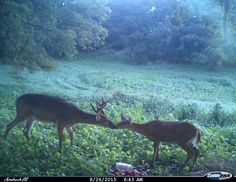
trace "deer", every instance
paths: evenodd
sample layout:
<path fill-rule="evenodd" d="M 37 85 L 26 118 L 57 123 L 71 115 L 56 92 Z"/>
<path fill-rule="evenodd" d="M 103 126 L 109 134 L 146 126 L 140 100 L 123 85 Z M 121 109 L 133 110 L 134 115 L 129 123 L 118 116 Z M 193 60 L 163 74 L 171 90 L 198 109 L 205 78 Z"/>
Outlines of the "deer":
<path fill-rule="evenodd" d="M 187 154 L 187 158 L 183 164 L 181 165 L 180 170 L 181 168 L 182 170 L 193 157 L 193 164 L 195 163 L 199 154 L 199 150 L 197 148 L 197 144 L 199 143 L 200 139 L 200 131 L 197 127 L 190 123 L 185 121 L 167 121 L 155 120 L 147 122 L 143 124 L 139 124 L 131 119 L 132 118 L 127 118 L 123 115 L 121 115 L 121 120 L 117 125 L 118 128 L 123 129 L 128 129 L 134 132 L 136 132 L 145 136 L 151 141 L 153 142 L 153 148 L 154 150 L 151 165 L 149 166 L 154 167 L 156 159 L 158 159 L 159 148 L 161 142 L 171 143 L 175 143 L 179 145 Z"/>
<path fill-rule="evenodd" d="M 9 132 L 18 124 L 24 121 L 26 121 L 23 131 L 23 133 L 28 141 L 30 140 L 30 131 L 32 128 L 35 120 L 45 121 L 47 122 L 56 124 L 58 132 L 59 140 L 59 152 L 61 153 L 63 139 L 64 137 L 64 129 L 66 128 L 67 133 L 69 134 L 71 146 L 73 143 L 73 128 L 74 124 L 79 123 L 83 123 L 99 125 L 108 128 L 115 129 L 118 127 L 108 118 L 103 110 L 110 100 L 110 99 L 104 101 L 104 99 L 102 96 L 101 101 L 96 101 L 96 109 L 91 102 L 90 104 L 93 110 L 97 114 L 93 114 L 80 109 L 72 102 L 56 96 L 52 96 L 43 94 L 24 94 L 16 99 L 15 105 L 16 109 L 16 116 L 14 120 L 7 124 L 4 137 L 6 139 Z"/>

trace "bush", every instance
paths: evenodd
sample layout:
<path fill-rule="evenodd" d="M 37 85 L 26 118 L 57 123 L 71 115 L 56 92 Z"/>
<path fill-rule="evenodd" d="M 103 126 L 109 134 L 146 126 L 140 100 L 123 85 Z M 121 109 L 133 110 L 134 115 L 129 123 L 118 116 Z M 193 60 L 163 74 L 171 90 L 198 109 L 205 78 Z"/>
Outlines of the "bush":
<path fill-rule="evenodd" d="M 74 31 L 72 30 L 58 30 L 54 32 L 53 33 L 49 39 L 51 39 L 47 42 L 45 42 L 46 49 L 47 51 L 52 57 L 57 58 L 72 59 L 77 55 L 77 51 L 76 47 L 77 45 L 76 41 L 77 37 Z"/>
<path fill-rule="evenodd" d="M 103 45 L 108 34 L 107 30 L 103 27 L 102 23 L 109 17 L 110 9 L 106 7 L 106 2 L 87 0 L 88 1 L 72 2 L 64 2 L 55 0 L 49 1 L 44 0 L 38 1 L 31 1 L 27 0 L 23 2 L 19 2 L 15 0 L 8 1 L 1 1 L 0 22 L 0 43 L 0 61 L 6 63 L 16 65 L 16 67 L 26 67 L 32 70 L 40 68 L 49 68 L 53 66 L 52 60 L 56 58 L 71 59 L 75 57 L 79 50 L 90 50 L 95 49 Z M 94 15 L 94 11 L 97 11 L 96 15 Z"/>
<path fill-rule="evenodd" d="M 177 119 L 181 120 L 190 119 L 197 119 L 198 115 L 200 111 L 197 105 L 195 104 L 184 104 L 186 105 L 181 105 L 179 108 L 178 106 L 179 110 L 177 112 Z"/>
<path fill-rule="evenodd" d="M 236 113 L 235 111 L 231 113 L 227 113 L 223 110 L 221 105 L 218 102 L 213 108 L 207 120 L 208 120 L 208 124 L 210 125 L 217 126 L 217 125 L 222 127 L 225 126 L 230 126 L 234 124 L 235 124 L 236 117 Z"/>

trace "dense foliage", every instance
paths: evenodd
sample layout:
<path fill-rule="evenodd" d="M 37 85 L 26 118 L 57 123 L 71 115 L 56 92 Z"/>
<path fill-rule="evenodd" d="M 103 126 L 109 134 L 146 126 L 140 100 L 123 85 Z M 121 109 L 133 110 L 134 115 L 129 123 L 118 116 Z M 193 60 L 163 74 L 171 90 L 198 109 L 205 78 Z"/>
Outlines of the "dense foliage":
<path fill-rule="evenodd" d="M 36 122 L 32 132 L 32 138 L 31 142 L 27 142 L 22 132 L 22 124 L 13 129 L 6 140 L 0 140 L 0 176 L 110 176 L 112 171 L 112 166 L 117 162 L 125 162 L 131 164 L 137 168 L 141 168 L 147 163 L 151 161 L 153 152 L 152 143 L 145 137 L 136 133 L 125 130 L 112 130 L 91 125 L 79 124 L 75 127 L 75 144 L 71 146 L 67 134 L 64 143 L 63 153 L 58 153 L 58 143 L 57 134 L 55 126 Z M 199 147 L 201 153 L 198 159 L 198 164 L 194 165 L 190 171 L 191 164 L 186 167 L 183 171 L 178 171 L 178 168 L 185 159 L 186 155 L 182 149 L 176 145 L 161 145 L 160 154 L 160 158 L 155 167 L 146 171 L 148 175 L 154 175 L 158 176 L 169 175 L 204 175 L 207 171 L 222 170 L 234 173 L 236 168 L 235 163 L 236 154 L 235 149 L 236 138 L 235 131 L 232 127 L 228 127 L 226 123 L 222 123 L 223 128 L 218 126 L 217 120 L 210 126 L 205 126 L 206 123 L 197 123 L 194 121 L 197 126 L 201 128 L 201 141 Z M 14 103 L 17 95 L 22 92 L 18 88 L 14 88 L 15 92 L 10 92 L 9 87 L 2 87 L 1 94 L 2 102 L 0 104 L 0 125 L 3 134 L 6 123 L 15 116 L 14 107 Z M 132 104 L 123 102 L 117 102 L 108 110 L 108 114 L 118 123 L 121 111 L 126 114 L 140 121 L 140 118 L 151 119 L 151 115 L 141 109 L 141 107 L 136 107 L 137 103 Z M 90 111 L 89 105 L 82 101 L 77 105 L 86 110 Z M 191 171 L 200 171 L 200 173 L 191 173 Z M 217 116 L 219 111 L 214 111 Z"/>
<path fill-rule="evenodd" d="M 192 1 L 184 0 L 177 1 L 161 0 L 156 1 L 154 0 L 112 0 L 110 6 L 112 11 L 111 18 L 107 25 L 110 32 L 108 42 L 112 49 L 123 51 L 124 56 L 134 63 L 166 62 L 181 63 L 206 64 L 213 68 L 220 67 L 224 64 L 231 64 L 236 62 L 234 53 L 236 49 L 235 42 L 236 38 L 235 29 L 236 27 L 233 18 L 235 18 L 235 8 L 236 2 L 234 1 L 191 0 Z"/>
<path fill-rule="evenodd" d="M 2 0 L 0 2 L 1 7 L 0 12 L 0 39 L 1 43 L 0 50 L 0 61 L 10 63 L 19 66 L 27 66 L 28 68 L 35 69 L 38 67 L 45 68 L 51 67 L 51 58 L 59 58 L 70 59 L 74 57 L 82 50 L 90 50 L 95 49 L 103 44 L 107 35 L 107 31 L 101 24 L 108 18 L 110 11 L 106 6 L 106 1 L 95 0 L 81 0 L 71 1 L 53 0 L 49 1 L 45 0 L 23 0 L 25 1 L 12 0 L 8 1 Z"/>
<path fill-rule="evenodd" d="M 211 171 L 226 171 L 236 175 L 236 123 L 235 98 L 236 78 L 235 69 L 226 69 L 220 73 L 204 71 L 195 67 L 163 64 L 146 66 L 133 66 L 117 60 L 96 60 L 85 59 L 77 62 L 59 62 L 60 70 L 40 71 L 33 74 L 21 70 L 16 74 L 10 66 L 1 65 L 0 74 L 4 75 L 0 81 L 0 135 L 3 137 L 7 123 L 13 120 L 15 116 L 15 99 L 23 93 L 46 93 L 70 99 L 79 107 L 88 112 L 93 112 L 90 103 L 103 96 L 107 98 L 115 91 L 115 99 L 104 109 L 108 116 L 115 123 L 119 122 L 121 113 L 141 123 L 158 118 L 165 120 L 187 120 L 201 129 L 201 140 L 198 147 L 200 152 L 197 164 L 190 169 L 191 163 L 180 173 L 177 168 L 185 161 L 186 154 L 179 146 L 172 144 L 162 144 L 160 150 L 160 158 L 155 167 L 145 171 L 149 175 L 163 176 L 188 175 L 202 175 Z M 75 133 L 74 145 L 70 145 L 69 137 L 65 131 L 65 139 L 61 155 L 58 151 L 58 135 L 55 125 L 41 122 L 36 122 L 32 130 L 32 142 L 27 142 L 22 131 L 24 123 L 20 124 L 11 131 L 6 140 L 0 139 L 0 176 L 103 176 L 112 175 L 112 167 L 115 162 L 124 162 L 139 168 L 150 162 L 153 154 L 152 143 L 143 136 L 128 130 L 121 130 L 109 129 L 94 125 L 84 124 L 77 124 L 74 129 Z"/>
<path fill-rule="evenodd" d="M 15 101 L 18 96 L 26 92 L 48 93 L 72 99 L 81 109 L 92 112 L 89 103 L 101 96 L 114 94 L 115 98 L 106 111 L 108 115 L 115 123 L 119 122 L 121 113 L 127 115 L 140 123 L 154 119 L 177 120 L 188 120 L 200 128 L 202 134 L 199 146 L 200 154 L 197 164 L 190 169 L 190 164 L 182 171 L 178 171 L 178 167 L 185 159 L 186 155 L 180 147 L 172 144 L 165 144 L 161 146 L 160 159 L 155 167 L 145 172 L 149 175 L 203 175 L 207 172 L 216 170 L 236 173 L 236 132 L 235 128 L 236 114 L 235 107 L 236 89 L 236 81 L 235 69 L 228 69 L 222 70 L 220 75 L 216 72 L 207 72 L 205 68 L 198 69 L 190 65 L 152 64 L 158 62 L 165 62 L 201 65 L 206 65 L 212 69 L 217 69 L 227 65 L 235 65 L 236 61 L 236 0 L 0 0 L 0 63 L 6 63 L 21 67 L 26 67 L 31 70 L 52 68 L 56 59 L 68 60 L 80 58 L 79 62 L 59 62 L 60 71 L 40 71 L 34 74 L 28 74 L 27 70 L 13 71 L 12 67 L 0 64 L 1 79 L 0 84 L 0 121 L 1 135 L 3 135 L 6 124 L 15 117 Z M 112 165 L 116 162 L 125 162 L 141 168 L 150 161 L 153 153 L 152 143 L 142 135 L 126 130 L 113 130 L 93 125 L 79 124 L 75 126 L 75 144 L 70 146 L 67 134 L 62 154 L 58 153 L 58 142 L 56 129 L 54 126 L 37 122 L 32 130 L 32 141 L 27 142 L 22 133 L 22 123 L 13 129 L 6 140 L 0 140 L 0 176 L 86 176 L 91 175 L 102 176 L 111 175 Z M 122 63 L 115 59 L 104 60 L 97 57 L 90 59 L 82 57 L 84 52 L 95 55 L 107 55 L 111 54 L 122 58 Z M 145 66 L 134 66 L 123 63 L 124 59 L 134 64 L 145 64 Z"/>
<path fill-rule="evenodd" d="M 108 37 L 104 49 L 121 56 L 133 63 L 144 63 L 163 62 L 199 64 L 205 64 L 213 68 L 218 68 L 224 65 L 235 64 L 236 41 L 235 24 L 236 17 L 235 12 L 236 4 L 235 0 L 168 0 L 66 0 L 53 0 L 49 1 L 25 0 L 24 1 L 12 0 L 7 1 L 1 0 L 0 19 L 0 61 L 13 64 L 19 66 L 26 66 L 31 69 L 52 67 L 52 59 L 71 59 L 79 55 L 82 51 L 86 50 L 90 52 L 104 45 L 106 38 Z"/>

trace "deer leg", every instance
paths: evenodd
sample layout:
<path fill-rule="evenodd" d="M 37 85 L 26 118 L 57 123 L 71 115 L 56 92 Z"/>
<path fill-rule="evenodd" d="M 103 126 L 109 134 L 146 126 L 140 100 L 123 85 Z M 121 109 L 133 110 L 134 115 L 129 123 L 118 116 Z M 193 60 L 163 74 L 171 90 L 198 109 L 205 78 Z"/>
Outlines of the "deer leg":
<path fill-rule="evenodd" d="M 69 135 L 71 143 L 72 146 L 73 144 L 73 128 L 71 127 L 66 127 L 67 132 Z"/>
<path fill-rule="evenodd" d="M 193 163 L 194 165 L 199 155 L 199 150 L 194 146 L 192 146 L 192 150 L 194 151 L 194 156 Z"/>
<path fill-rule="evenodd" d="M 58 125 L 58 129 L 59 143 L 59 152 L 61 153 L 63 138 L 64 138 L 63 129 L 64 131 L 64 126 L 63 126 L 59 124 Z"/>
<path fill-rule="evenodd" d="M 181 169 L 182 169 L 186 166 L 189 161 L 195 154 L 195 153 L 192 149 L 187 143 L 182 143 L 184 144 L 180 144 L 180 145 L 182 148 L 187 154 L 188 155 L 187 158 L 183 164 L 182 163 Z"/>
<path fill-rule="evenodd" d="M 152 164 L 151 163 L 152 167 L 154 167 L 156 158 L 158 161 L 159 149 L 160 143 L 158 140 L 156 143 L 155 141 L 153 145 L 154 151 L 153 155 Z"/>
<path fill-rule="evenodd" d="M 34 123 L 34 119 L 31 117 L 32 118 L 28 118 L 26 122 L 26 124 L 24 128 L 23 132 L 27 140 L 30 141 L 30 132 L 32 128 Z"/>
<path fill-rule="evenodd" d="M 17 115 L 15 119 L 11 122 L 7 124 L 4 137 L 5 140 L 7 136 L 11 129 L 13 128 L 19 123 L 26 119 L 25 117 L 20 117 Z"/>

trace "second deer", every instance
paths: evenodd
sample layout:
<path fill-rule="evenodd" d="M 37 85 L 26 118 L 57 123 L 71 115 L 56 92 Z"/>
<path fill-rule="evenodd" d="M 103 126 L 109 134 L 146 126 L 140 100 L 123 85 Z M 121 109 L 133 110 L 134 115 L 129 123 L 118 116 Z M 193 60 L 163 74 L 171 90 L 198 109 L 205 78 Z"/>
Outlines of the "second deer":
<path fill-rule="evenodd" d="M 154 147 L 154 152 L 151 165 L 154 166 L 156 158 L 158 159 L 158 157 L 160 142 L 164 142 L 175 143 L 179 145 L 187 154 L 187 158 L 181 167 L 181 169 L 186 166 L 186 165 L 192 157 L 193 159 L 193 164 L 195 163 L 199 154 L 199 150 L 197 148 L 197 144 L 199 143 L 200 137 L 200 131 L 198 128 L 191 124 L 187 122 L 179 121 L 164 121 L 156 120 L 148 122 L 143 124 L 139 124 L 133 121 L 132 122 L 130 118 L 127 118 L 122 115 L 121 116 L 121 122 L 117 124 L 118 128 L 127 129 L 128 129 L 141 134 L 145 136 L 150 140 L 154 142 L 153 149 Z"/>

